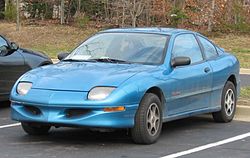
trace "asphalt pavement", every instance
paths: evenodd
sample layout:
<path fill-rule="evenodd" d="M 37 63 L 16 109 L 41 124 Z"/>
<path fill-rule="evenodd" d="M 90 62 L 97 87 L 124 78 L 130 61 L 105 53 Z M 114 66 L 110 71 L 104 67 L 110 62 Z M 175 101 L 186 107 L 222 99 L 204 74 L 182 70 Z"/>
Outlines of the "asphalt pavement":
<path fill-rule="evenodd" d="M 162 157 L 187 150 L 233 137 L 239 135 L 250 132 L 250 122 L 233 121 L 233 122 L 225 124 L 221 123 L 214 123 L 210 115 L 204 115 L 171 122 L 164 124 L 161 136 L 158 142 L 152 145 L 137 145 L 132 142 L 126 130 L 111 132 L 94 132 L 86 129 L 62 128 L 53 128 L 50 134 L 46 136 L 27 136 L 22 130 L 20 126 L 1 128 L 4 125 L 17 123 L 11 120 L 10 120 L 8 116 L 10 112 L 9 107 L 0 108 L 0 158 L 18 158 L 22 157 L 29 158 L 54 158 L 58 157 L 63 158 L 97 158 L 95 157 L 109 158 L 113 157 L 118 158 L 151 158 Z M 193 158 L 207 157 L 249 158 L 250 156 L 250 137 L 237 141 L 219 146 L 182 156 L 184 157 Z"/>
<path fill-rule="evenodd" d="M 241 83 L 241 87 L 250 87 L 250 73 L 249 75 L 245 74 L 241 74 L 240 77 Z"/>

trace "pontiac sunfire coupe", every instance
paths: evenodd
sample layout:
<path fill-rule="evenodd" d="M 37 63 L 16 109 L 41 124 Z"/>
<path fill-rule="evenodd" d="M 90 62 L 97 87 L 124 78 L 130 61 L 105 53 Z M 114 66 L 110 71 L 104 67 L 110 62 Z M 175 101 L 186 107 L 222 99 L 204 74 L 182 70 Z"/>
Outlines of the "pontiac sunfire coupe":
<path fill-rule="evenodd" d="M 239 68 L 239 63 L 236 57 L 226 52 L 205 37 L 198 33 L 186 30 L 163 28 L 132 28 L 130 29 L 113 29 L 100 32 L 86 40 L 70 53 L 59 54 L 57 58 L 61 60 L 58 64 L 41 67 L 30 71 L 23 75 L 14 85 L 11 94 L 12 119 L 20 121 L 25 132 L 32 135 L 47 134 L 51 126 L 62 127 L 116 128 L 130 129 L 134 143 L 149 144 L 156 142 L 160 135 L 163 122 L 169 121 L 205 113 L 211 113 L 216 122 L 230 122 L 233 118 L 235 113 L 237 97 L 240 91 Z"/>

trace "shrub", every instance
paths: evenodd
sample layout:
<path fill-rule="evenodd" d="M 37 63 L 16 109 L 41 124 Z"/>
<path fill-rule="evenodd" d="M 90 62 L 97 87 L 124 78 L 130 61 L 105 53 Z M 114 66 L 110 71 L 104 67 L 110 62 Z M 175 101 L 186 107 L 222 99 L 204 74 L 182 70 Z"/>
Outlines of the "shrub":
<path fill-rule="evenodd" d="M 5 20 L 11 21 L 15 21 L 16 19 L 17 14 L 16 7 L 12 1 L 10 1 L 6 6 L 6 10 L 4 12 L 4 16 Z"/>
<path fill-rule="evenodd" d="M 0 2 L 0 19 L 4 19 L 4 12 L 5 6 L 4 8 L 4 3 Z"/>
<path fill-rule="evenodd" d="M 47 19 L 51 19 L 53 15 L 53 1 L 46 1 L 42 0 L 32 1 L 28 0 L 24 0 L 22 1 L 26 4 L 23 6 L 23 10 L 30 14 L 31 19 L 32 18 L 43 19 L 43 18 Z"/>
<path fill-rule="evenodd" d="M 4 19 L 4 12 L 0 12 L 0 19 Z"/>
<path fill-rule="evenodd" d="M 170 14 L 171 24 L 172 25 L 175 27 L 177 27 L 179 23 L 183 20 L 188 18 L 188 17 L 182 9 L 175 7 L 171 10 Z"/>
<path fill-rule="evenodd" d="M 82 28 L 85 27 L 87 26 L 85 25 L 87 25 L 89 21 L 89 17 L 87 16 L 83 13 L 80 14 L 76 17 L 75 18 L 77 25 Z"/>

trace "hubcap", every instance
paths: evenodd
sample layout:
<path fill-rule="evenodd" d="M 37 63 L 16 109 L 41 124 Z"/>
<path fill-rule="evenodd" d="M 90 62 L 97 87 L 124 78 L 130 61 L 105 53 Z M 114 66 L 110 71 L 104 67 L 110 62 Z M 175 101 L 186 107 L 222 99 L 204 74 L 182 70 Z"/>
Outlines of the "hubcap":
<path fill-rule="evenodd" d="M 156 135 L 157 131 L 158 133 L 160 122 L 160 112 L 158 107 L 156 103 L 152 103 L 149 107 L 147 111 L 147 127 L 148 133 L 152 136 Z"/>
<path fill-rule="evenodd" d="M 227 116 L 231 116 L 234 110 L 235 106 L 235 98 L 234 93 L 232 89 L 228 89 L 225 96 L 225 101 L 224 105 L 226 114 Z"/>

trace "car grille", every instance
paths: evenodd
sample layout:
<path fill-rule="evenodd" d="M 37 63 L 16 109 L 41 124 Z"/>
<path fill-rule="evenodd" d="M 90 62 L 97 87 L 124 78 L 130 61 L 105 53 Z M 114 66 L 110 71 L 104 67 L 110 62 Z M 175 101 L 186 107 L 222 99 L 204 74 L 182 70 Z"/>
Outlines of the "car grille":
<path fill-rule="evenodd" d="M 77 117 L 85 115 L 91 112 L 91 110 L 87 109 L 68 109 L 66 110 L 65 111 L 65 116 L 68 118 Z"/>

